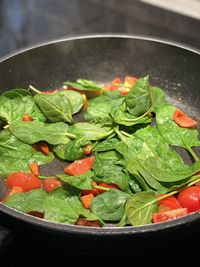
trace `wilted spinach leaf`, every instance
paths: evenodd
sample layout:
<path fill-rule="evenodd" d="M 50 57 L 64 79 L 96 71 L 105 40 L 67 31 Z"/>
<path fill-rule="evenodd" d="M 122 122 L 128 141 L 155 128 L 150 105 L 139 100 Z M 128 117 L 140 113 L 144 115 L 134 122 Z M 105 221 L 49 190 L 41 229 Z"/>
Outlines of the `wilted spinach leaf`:
<path fill-rule="evenodd" d="M 108 191 L 95 197 L 93 201 L 92 200 L 91 208 L 92 212 L 102 219 L 102 220 L 109 221 L 119 221 L 123 215 L 124 211 L 124 204 L 127 199 L 130 195 L 126 193 L 119 190 L 113 189 L 112 189 Z"/>
<path fill-rule="evenodd" d="M 71 136 L 68 132 L 68 125 L 62 122 L 48 124 L 46 123 L 34 121 L 30 122 L 19 122 L 21 121 L 13 123 L 9 128 L 12 134 L 13 134 L 19 139 L 25 143 L 29 144 L 33 144 L 39 141 L 45 141 L 49 143 L 54 145 L 59 144 L 64 144 L 68 142 L 69 141 L 69 137 L 67 136 Z"/>
<path fill-rule="evenodd" d="M 42 93 L 34 95 L 34 100 L 35 102 L 48 120 L 50 122 L 66 122 L 71 123 L 73 122 L 72 115 L 72 107 L 71 103 L 67 97 L 66 96 L 65 92 L 55 92 L 57 93 L 47 94 L 42 94 Z"/>

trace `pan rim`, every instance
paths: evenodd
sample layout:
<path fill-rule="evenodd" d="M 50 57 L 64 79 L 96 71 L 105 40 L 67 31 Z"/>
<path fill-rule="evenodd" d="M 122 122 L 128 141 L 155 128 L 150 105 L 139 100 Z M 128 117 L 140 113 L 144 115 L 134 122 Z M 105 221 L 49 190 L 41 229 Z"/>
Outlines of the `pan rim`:
<path fill-rule="evenodd" d="M 119 236 L 123 235 L 140 236 L 145 234 L 145 237 L 148 233 L 150 235 L 155 232 L 158 234 L 162 232 L 167 232 L 168 230 L 173 231 L 177 230 L 178 228 L 183 226 L 185 227 L 189 225 L 199 221 L 200 217 L 200 211 L 195 212 L 185 216 L 176 219 L 154 224 L 150 224 L 138 226 L 114 227 L 115 226 L 101 227 L 96 227 L 82 226 L 59 223 L 38 218 L 22 212 L 18 211 L 13 208 L 9 207 L 2 203 L 0 203 L 0 211 L 12 218 L 23 221 L 24 223 L 33 225 L 40 228 L 40 229 L 60 232 L 63 233 L 75 235 L 76 234 L 80 235 L 103 236 Z"/>
<path fill-rule="evenodd" d="M 168 45 L 183 49 L 197 54 L 200 55 L 200 50 L 194 48 L 184 44 L 180 42 L 170 40 L 162 38 L 153 37 L 149 37 L 141 35 L 121 34 L 88 34 L 86 35 L 77 35 L 68 37 L 64 37 L 50 40 L 42 42 L 39 42 L 33 45 L 27 46 L 21 49 L 18 49 L 14 52 L 12 52 L 0 58 L 0 63 L 1 63 L 6 60 L 19 54 L 21 54 L 30 50 L 36 49 L 48 45 L 65 42 L 68 41 L 72 41 L 85 39 L 106 38 L 111 38 L 128 39 L 132 39 L 141 40 L 159 43 L 161 44 Z"/>
<path fill-rule="evenodd" d="M 54 231 L 63 232 L 67 234 L 71 234 L 99 236 L 107 236 L 132 235 L 137 236 L 137 235 L 157 233 L 164 232 L 169 230 L 175 230 L 184 225 L 189 225 L 196 222 L 200 220 L 200 212 L 196 212 L 188 215 L 184 217 L 169 221 L 156 224 L 137 226 L 115 227 L 103 227 L 103 228 L 72 225 L 60 223 L 53 222 L 38 218 L 32 216 L 18 211 L 12 208 L 8 207 L 4 204 L 0 202 L 0 212 L 5 214 L 11 218 L 16 219 L 43 229 Z M 49 45 L 54 44 L 65 42 L 85 39 L 106 38 L 131 39 L 149 41 L 155 43 L 160 43 L 160 44 L 173 46 L 196 54 L 200 56 L 200 52 L 198 49 L 194 49 L 180 43 L 158 38 L 135 35 L 123 34 L 94 34 L 90 35 L 81 35 L 77 36 L 65 37 L 44 42 L 41 42 L 32 46 L 29 46 L 11 53 L 0 59 L 0 63 L 25 52 Z"/>

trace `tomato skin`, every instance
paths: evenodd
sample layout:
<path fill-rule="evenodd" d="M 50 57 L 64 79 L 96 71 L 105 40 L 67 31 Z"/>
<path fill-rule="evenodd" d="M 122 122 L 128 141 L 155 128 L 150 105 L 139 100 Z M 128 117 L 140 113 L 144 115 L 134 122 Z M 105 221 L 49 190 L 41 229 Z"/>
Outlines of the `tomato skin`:
<path fill-rule="evenodd" d="M 24 172 L 12 172 L 7 178 L 6 183 L 9 188 L 14 188 L 12 187 L 17 186 L 22 187 L 24 192 L 34 189 L 40 188 L 42 185 L 41 181 L 36 177 L 33 174 Z"/>
<path fill-rule="evenodd" d="M 91 157 L 89 157 L 81 160 L 77 160 L 72 163 L 65 168 L 64 171 L 66 174 L 74 176 L 75 175 L 80 175 L 85 173 L 91 169 L 94 162 L 94 158 L 96 158 L 93 156 Z"/>
<path fill-rule="evenodd" d="M 125 85 L 132 87 L 130 86 L 135 85 L 138 79 L 136 77 L 132 76 L 125 76 Z"/>
<path fill-rule="evenodd" d="M 109 188 L 113 189 L 111 188 L 119 189 L 120 190 L 119 186 L 115 184 L 112 183 L 110 184 L 103 182 L 99 182 L 98 185 L 102 187 Z M 98 194 L 100 194 L 106 192 L 106 190 L 100 189 L 98 189 Z"/>
<path fill-rule="evenodd" d="M 188 213 L 188 212 L 187 208 L 178 208 L 180 209 L 176 209 L 162 212 L 154 213 L 152 215 L 152 222 L 155 223 L 167 221 L 173 219 L 179 218 L 187 215 Z"/>
<path fill-rule="evenodd" d="M 26 114 L 22 116 L 22 121 L 30 122 L 33 121 L 32 117 L 31 117 L 27 114 Z"/>
<path fill-rule="evenodd" d="M 177 124 L 182 127 L 186 128 L 190 128 L 196 125 L 197 125 L 197 121 L 196 121 L 192 119 L 179 109 L 177 108 L 174 113 L 173 118 L 173 119 L 176 123 Z"/>
<path fill-rule="evenodd" d="M 189 212 L 192 212 L 200 210 L 200 185 L 193 185 L 195 186 L 191 186 L 187 188 L 186 188 L 179 192 L 177 198 L 181 206 L 188 209 Z"/>
<path fill-rule="evenodd" d="M 83 152 L 84 155 L 88 155 L 92 153 L 92 145 L 90 144 L 91 145 L 86 145 Z"/>
<path fill-rule="evenodd" d="M 176 197 L 174 196 L 171 196 L 167 197 L 158 201 L 159 207 L 159 212 L 161 212 L 169 210 L 177 209 L 181 208 L 181 206 Z M 160 196 L 163 194 L 159 195 Z"/>
<path fill-rule="evenodd" d="M 101 227 L 100 222 L 98 220 L 90 221 L 86 220 L 85 218 L 79 217 L 76 222 L 75 224 L 80 226 L 84 226 L 97 227 Z"/>
<path fill-rule="evenodd" d="M 43 185 L 44 188 L 47 192 L 51 192 L 56 188 L 60 186 L 61 186 L 61 182 L 55 178 L 48 178 L 44 180 Z"/>
<path fill-rule="evenodd" d="M 12 188 L 8 195 L 1 200 L 2 203 L 5 203 L 11 195 L 18 193 L 20 193 L 24 192 L 23 188 L 19 186 L 16 186 L 12 187 Z"/>

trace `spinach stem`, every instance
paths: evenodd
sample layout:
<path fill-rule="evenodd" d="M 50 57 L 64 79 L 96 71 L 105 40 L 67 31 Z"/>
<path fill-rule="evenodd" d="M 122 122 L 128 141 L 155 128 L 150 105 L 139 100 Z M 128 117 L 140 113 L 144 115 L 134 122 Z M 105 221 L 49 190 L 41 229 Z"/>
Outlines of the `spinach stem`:
<path fill-rule="evenodd" d="M 113 188 L 110 188 L 97 185 L 94 186 L 95 189 L 99 189 L 103 190 L 108 191 L 111 189 Z"/>
<path fill-rule="evenodd" d="M 38 176 L 39 179 L 52 179 L 50 178 L 55 179 L 55 176 L 53 175 L 51 176 Z"/>
<path fill-rule="evenodd" d="M 67 132 L 66 134 L 65 132 L 65 136 L 66 136 L 72 139 L 76 139 L 76 135 L 72 134 L 71 134 Z"/>
<path fill-rule="evenodd" d="M 130 145 L 126 139 L 125 137 L 116 126 L 114 129 L 114 130 L 121 140 L 129 147 L 130 147 Z"/>
<path fill-rule="evenodd" d="M 138 117 L 131 119 L 124 119 L 124 121 L 131 122 L 137 121 L 142 118 L 146 116 L 150 111 L 151 113 L 152 108 L 150 107 L 145 113 Z"/>
<path fill-rule="evenodd" d="M 120 132 L 125 136 L 130 137 L 128 138 L 132 138 L 134 137 L 126 132 L 122 131 Z"/>
<path fill-rule="evenodd" d="M 37 89 L 31 85 L 29 85 L 28 89 L 33 91 L 33 92 L 41 94 L 42 92 Z"/>
<path fill-rule="evenodd" d="M 188 150 L 190 154 L 191 154 L 195 161 L 196 162 L 200 160 L 198 156 L 196 154 L 191 147 L 187 147 Z"/>

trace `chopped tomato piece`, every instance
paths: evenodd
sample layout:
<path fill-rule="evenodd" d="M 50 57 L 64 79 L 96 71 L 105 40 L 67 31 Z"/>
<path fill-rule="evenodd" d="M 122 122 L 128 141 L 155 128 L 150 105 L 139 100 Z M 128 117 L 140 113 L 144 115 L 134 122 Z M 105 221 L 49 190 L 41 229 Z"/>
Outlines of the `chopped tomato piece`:
<path fill-rule="evenodd" d="M 152 222 L 155 223 L 167 221 L 173 219 L 179 218 L 184 216 L 188 214 L 188 212 L 187 208 L 178 208 L 180 209 L 176 209 L 162 212 L 154 213 L 153 212 L 152 218 Z"/>
<path fill-rule="evenodd" d="M 35 148 L 43 153 L 43 154 L 48 155 L 49 155 L 50 151 L 48 143 L 47 143 L 44 141 L 40 141 L 35 144 L 34 145 Z"/>
<path fill-rule="evenodd" d="M 53 191 L 54 189 L 60 186 L 61 186 L 61 182 L 55 178 L 48 178 L 44 180 L 43 186 L 46 191 L 49 192 Z"/>
<path fill-rule="evenodd" d="M 91 193 L 95 196 L 99 193 L 99 192 L 97 188 L 92 188 L 94 189 L 88 190 L 82 190 L 82 195 L 92 194 Z M 92 181 L 92 186 L 95 187 L 97 184 L 95 181 Z"/>
<path fill-rule="evenodd" d="M 119 89 L 121 86 L 122 82 L 120 78 L 118 77 L 116 77 L 116 78 L 112 80 L 109 86 L 108 86 L 110 91 L 112 91 L 119 90 Z"/>
<path fill-rule="evenodd" d="M 39 171 L 39 167 L 37 162 L 32 162 L 34 163 L 30 163 L 29 166 L 30 171 L 36 176 L 38 177 L 40 175 Z"/>
<path fill-rule="evenodd" d="M 200 210 L 200 185 L 193 185 L 195 186 L 191 186 L 184 189 L 179 192 L 177 198 L 181 206 L 188 209 L 189 212 L 192 212 Z"/>
<path fill-rule="evenodd" d="M 159 212 L 161 212 L 169 210 L 177 209 L 181 208 L 181 206 L 178 201 L 176 197 L 174 196 L 170 196 L 168 197 L 167 197 L 158 201 L 159 207 Z"/>
<path fill-rule="evenodd" d="M 64 171 L 66 174 L 74 176 L 76 175 L 80 175 L 85 173 L 91 169 L 93 165 L 95 156 L 91 156 L 93 157 L 89 157 L 81 160 L 77 160 L 72 163 L 65 168 Z"/>
<path fill-rule="evenodd" d="M 138 79 L 136 77 L 130 76 L 125 76 L 125 86 L 129 87 L 135 84 L 136 83 Z"/>
<path fill-rule="evenodd" d="M 102 187 L 109 188 L 111 188 L 120 189 L 118 185 L 112 183 L 110 184 L 103 182 L 99 182 L 98 185 Z M 106 190 L 100 189 L 98 189 L 98 193 L 100 194 L 106 192 Z"/>
<path fill-rule="evenodd" d="M 24 192 L 28 191 L 33 189 L 40 188 L 42 184 L 40 180 L 31 173 L 21 172 L 13 172 L 7 177 L 6 182 L 6 183 L 9 188 L 14 188 L 12 187 L 17 186 L 22 187 Z"/>
<path fill-rule="evenodd" d="M 81 199 L 81 201 L 83 205 L 86 209 L 89 209 L 91 205 L 92 200 L 94 199 L 94 195 L 91 193 L 80 197 Z"/>
<path fill-rule="evenodd" d="M 190 128 L 196 125 L 197 125 L 197 121 L 194 120 L 188 116 L 179 109 L 177 108 L 175 112 L 174 111 L 173 119 L 176 123 L 177 124 L 182 127 L 186 128 Z"/>
<path fill-rule="evenodd" d="M 31 117 L 27 114 L 26 114 L 22 116 L 22 121 L 30 122 L 33 121 L 32 117 Z"/>
<path fill-rule="evenodd" d="M 75 224 L 80 226 L 84 226 L 97 227 L 101 227 L 99 220 L 95 220 L 91 221 L 86 220 L 85 218 L 79 217 Z"/>
<path fill-rule="evenodd" d="M 120 90 L 120 94 L 124 96 L 126 96 L 129 92 L 130 91 L 126 89 L 121 91 Z"/>
<path fill-rule="evenodd" d="M 91 145 L 87 145 L 84 149 L 83 153 L 84 155 L 88 155 L 91 154 L 92 150 L 92 145 L 90 144 Z"/>
<path fill-rule="evenodd" d="M 5 203 L 10 196 L 17 193 L 21 193 L 24 192 L 23 188 L 19 186 L 14 186 L 6 197 L 3 198 L 1 202 Z"/>
<path fill-rule="evenodd" d="M 35 217 L 42 218 L 44 218 L 44 214 L 40 212 L 35 211 L 31 211 L 31 212 L 26 213 Z"/>

